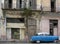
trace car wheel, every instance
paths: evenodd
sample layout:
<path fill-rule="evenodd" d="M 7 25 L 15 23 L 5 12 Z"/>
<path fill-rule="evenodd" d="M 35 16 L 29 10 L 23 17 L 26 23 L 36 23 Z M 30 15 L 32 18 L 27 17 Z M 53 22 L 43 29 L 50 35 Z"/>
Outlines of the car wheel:
<path fill-rule="evenodd" d="M 38 43 L 40 43 L 40 41 L 35 41 Z"/>
<path fill-rule="evenodd" d="M 56 39 L 54 42 L 55 43 L 57 43 Z"/>

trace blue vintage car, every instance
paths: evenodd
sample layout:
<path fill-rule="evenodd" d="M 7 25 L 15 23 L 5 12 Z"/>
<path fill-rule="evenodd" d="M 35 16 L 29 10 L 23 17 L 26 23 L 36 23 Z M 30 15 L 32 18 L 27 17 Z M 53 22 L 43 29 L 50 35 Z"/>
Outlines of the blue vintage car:
<path fill-rule="evenodd" d="M 37 33 L 36 35 L 31 37 L 31 42 L 57 42 L 59 38 L 58 36 L 53 36 L 48 34 L 50 33 L 43 32 L 41 33 Z"/>

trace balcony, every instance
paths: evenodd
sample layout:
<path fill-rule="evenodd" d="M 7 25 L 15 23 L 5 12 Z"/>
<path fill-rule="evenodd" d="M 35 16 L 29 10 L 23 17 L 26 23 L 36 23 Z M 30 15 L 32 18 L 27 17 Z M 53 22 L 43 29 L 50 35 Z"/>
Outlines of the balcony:
<path fill-rule="evenodd" d="M 1 8 L 4 9 L 22 9 L 27 5 L 23 4 L 23 6 L 17 5 L 19 4 L 13 4 L 15 5 L 6 3 L 4 4 L 5 3 L 1 3 Z M 36 6 L 32 6 L 30 7 L 32 10 L 36 10 Z M 27 8 L 28 8 L 28 7 L 27 6 Z"/>

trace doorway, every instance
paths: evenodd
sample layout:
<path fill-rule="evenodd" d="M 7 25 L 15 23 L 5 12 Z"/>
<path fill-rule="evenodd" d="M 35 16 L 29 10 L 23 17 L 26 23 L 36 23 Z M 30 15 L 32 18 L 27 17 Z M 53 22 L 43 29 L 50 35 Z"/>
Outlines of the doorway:
<path fill-rule="evenodd" d="M 58 33 L 57 34 L 58 30 L 58 20 L 50 20 L 50 35 L 57 35 Z"/>
<path fill-rule="evenodd" d="M 20 39 L 20 29 L 18 28 L 11 28 L 11 38 L 14 39 Z"/>

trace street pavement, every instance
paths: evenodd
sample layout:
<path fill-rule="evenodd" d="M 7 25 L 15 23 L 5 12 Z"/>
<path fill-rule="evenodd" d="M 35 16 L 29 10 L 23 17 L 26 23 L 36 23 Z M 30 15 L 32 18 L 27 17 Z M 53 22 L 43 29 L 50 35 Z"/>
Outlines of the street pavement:
<path fill-rule="evenodd" d="M 0 41 L 0 44 L 60 44 L 60 41 L 57 42 L 59 43 L 27 43 L 25 40 L 24 42 L 20 41 L 21 42 L 17 41 Z"/>
<path fill-rule="evenodd" d="M 0 44 L 60 44 L 60 43 L 25 43 L 13 42 L 0 42 Z"/>
<path fill-rule="evenodd" d="M 1 44 L 60 44 L 60 43 L 0 43 Z"/>

